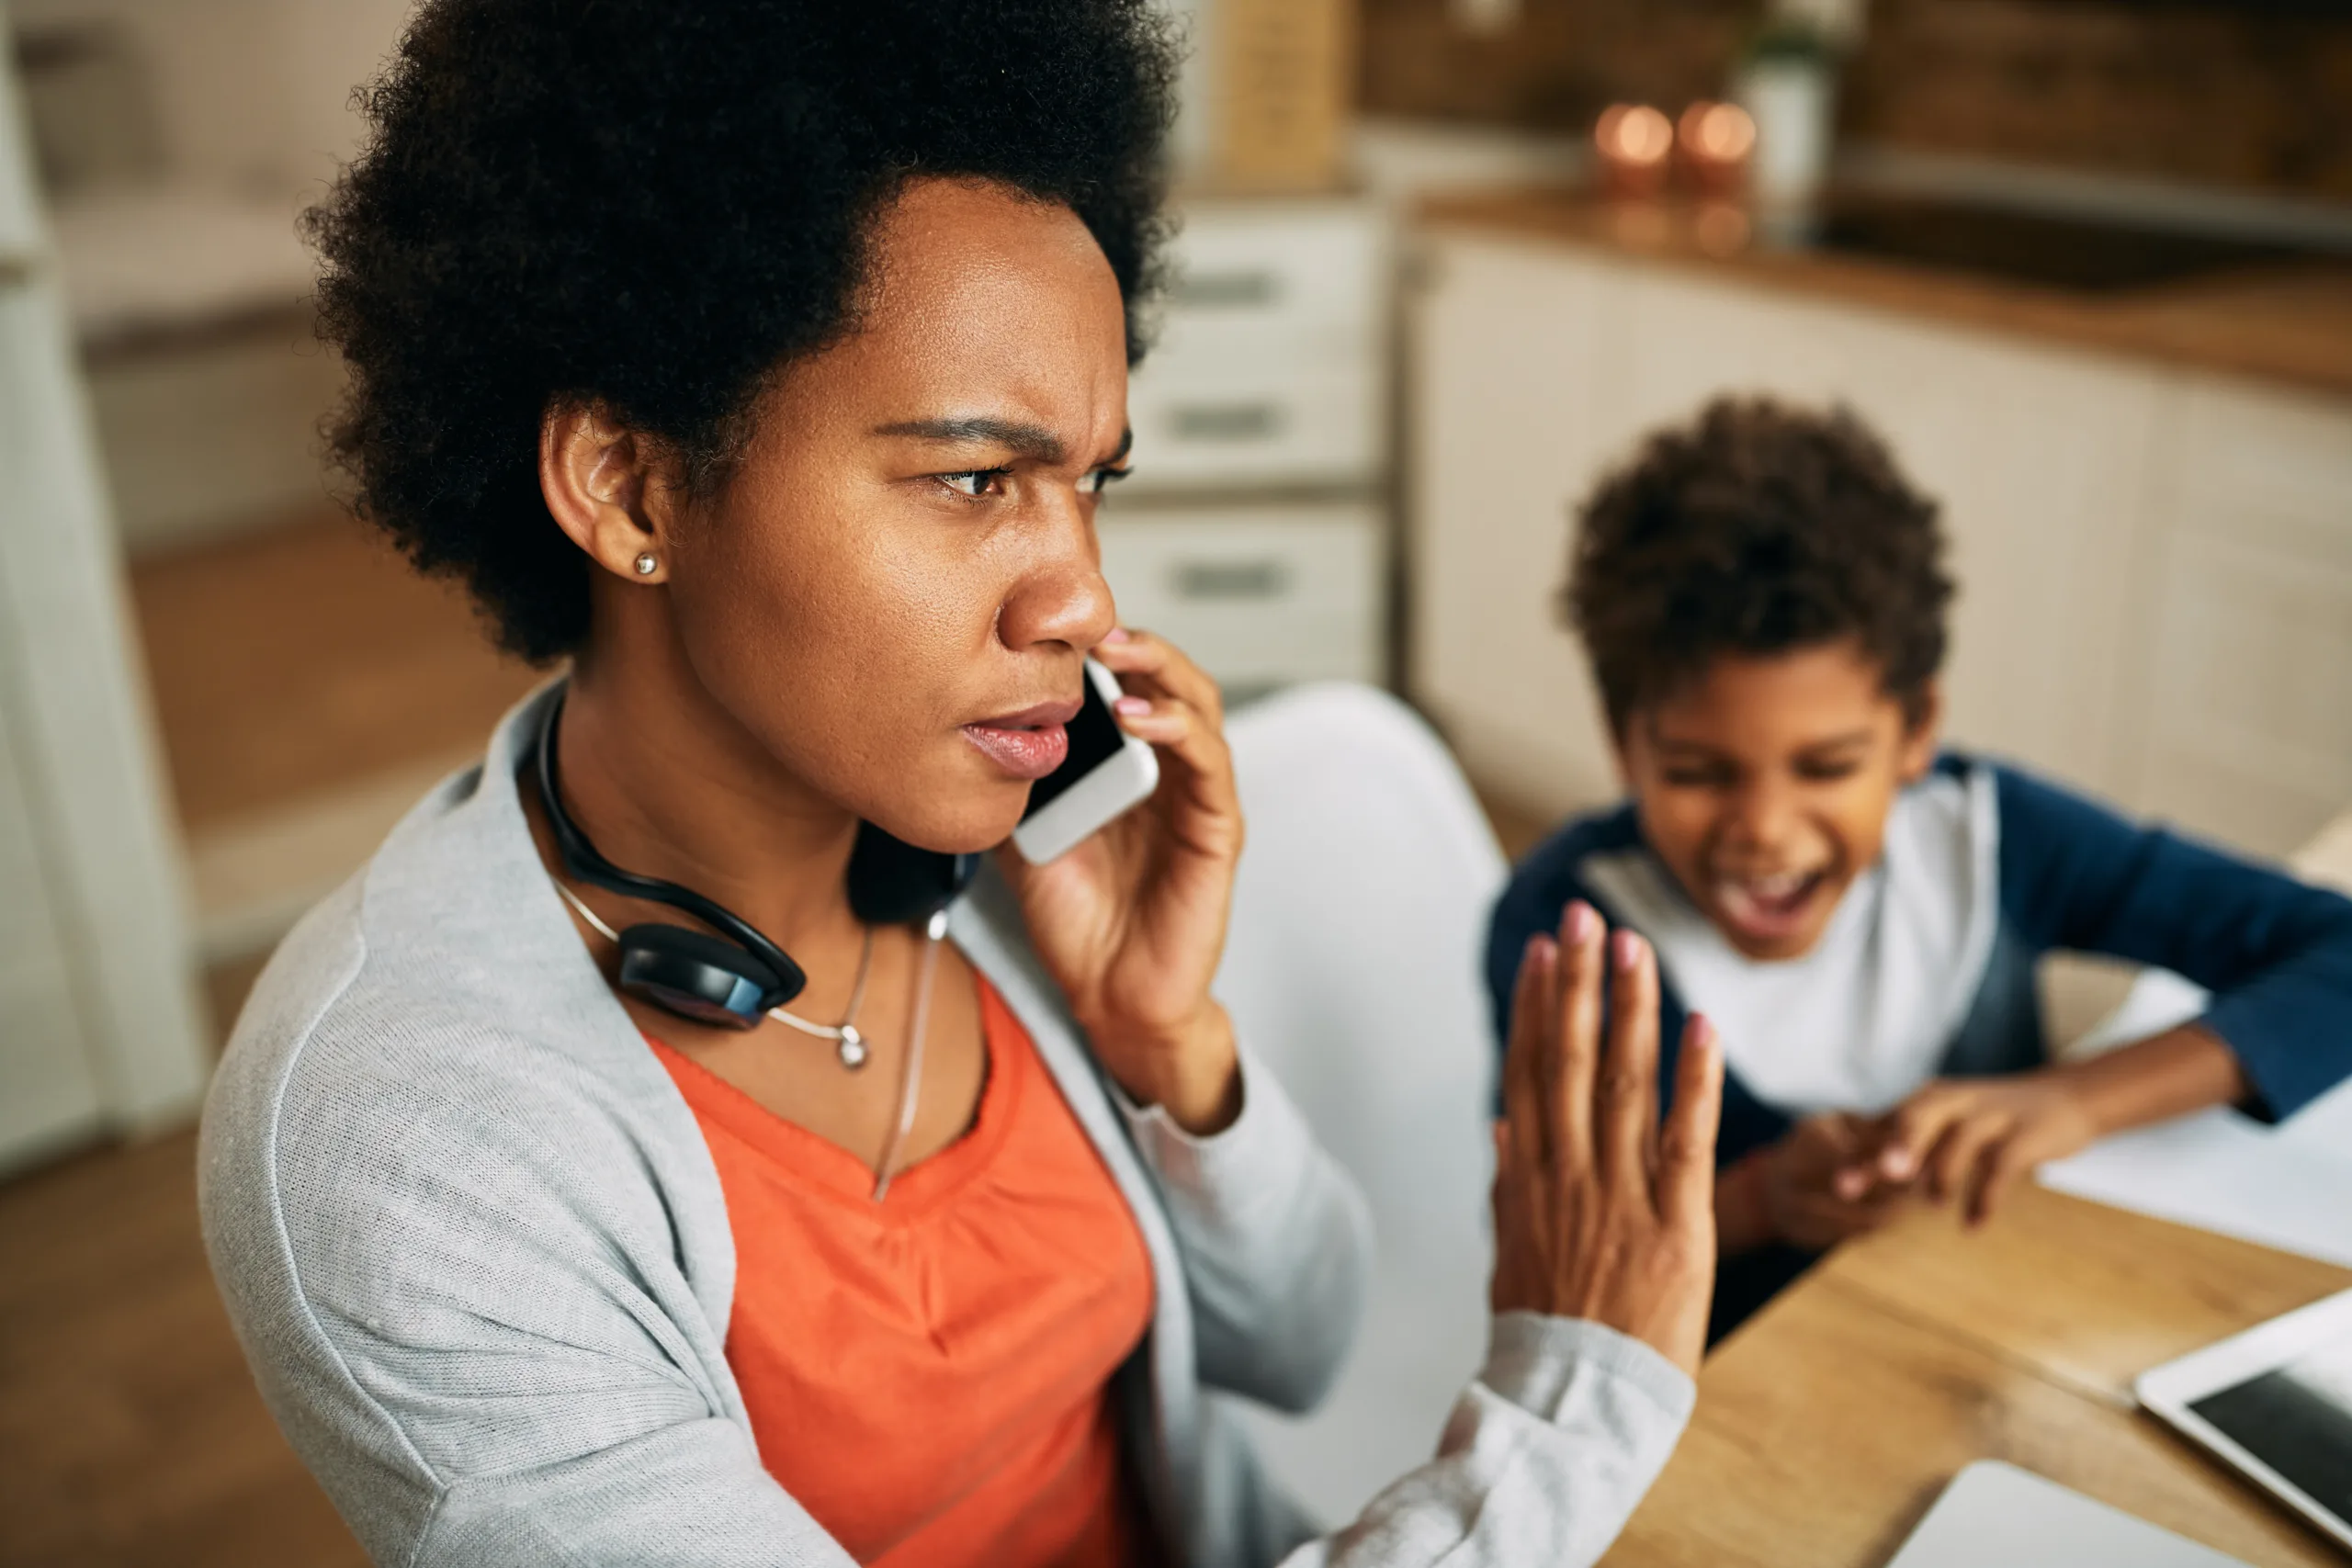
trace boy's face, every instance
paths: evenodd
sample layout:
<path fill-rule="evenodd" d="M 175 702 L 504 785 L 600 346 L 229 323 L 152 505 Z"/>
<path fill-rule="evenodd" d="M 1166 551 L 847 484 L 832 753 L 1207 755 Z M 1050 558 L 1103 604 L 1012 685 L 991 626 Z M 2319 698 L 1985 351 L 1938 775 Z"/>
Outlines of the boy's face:
<path fill-rule="evenodd" d="M 1923 776 L 1934 758 L 1938 699 L 1930 686 L 1917 725 L 1907 723 L 1902 704 L 1883 689 L 1883 671 L 1849 641 L 1770 656 L 1717 659 L 1702 676 L 1671 697 L 1634 714 L 1618 739 L 1619 761 L 1649 842 L 1690 896 L 1736 949 L 1751 959 L 1774 960 L 1800 957 L 1817 942 L 1847 886 L 1879 858 L 1889 809 L 1899 789 Z"/>

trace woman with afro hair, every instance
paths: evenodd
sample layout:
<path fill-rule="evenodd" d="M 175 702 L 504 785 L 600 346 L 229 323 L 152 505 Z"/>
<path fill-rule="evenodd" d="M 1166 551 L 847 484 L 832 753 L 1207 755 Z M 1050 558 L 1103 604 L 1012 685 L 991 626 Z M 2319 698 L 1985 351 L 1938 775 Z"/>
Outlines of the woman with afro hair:
<path fill-rule="evenodd" d="M 1617 1532 L 1688 1418 L 1713 1249 L 1708 1195 L 1717 1052 L 1695 1025 L 1673 1115 L 1656 1112 L 1656 972 L 1638 941 L 1610 945 L 1588 910 L 1531 943 L 1499 1147 L 1492 1351 L 1422 1466 L 1327 1538 L 1264 1481 L 1209 1390 L 1299 1411 L 1321 1397 L 1351 1337 L 1370 1245 L 1362 1202 L 1211 998 L 1242 832 L 1216 687 L 1164 640 L 1119 626 L 1096 560 L 1094 511 L 1126 461 L 1125 383 L 1152 283 L 1173 44 L 1146 0 L 427 0 L 366 103 L 373 139 L 308 224 L 324 262 L 320 312 L 354 386 L 331 436 L 358 510 L 424 570 L 461 579 L 506 648 L 561 669 L 287 939 L 241 1017 L 205 1113 L 200 1201 L 214 1269 L 266 1398 L 373 1559 L 409 1565 L 1588 1563 Z M 995 853 L 1068 748 L 1090 653 L 1124 686 L 1114 722 L 1160 761 L 1149 800 L 1048 864 Z"/>

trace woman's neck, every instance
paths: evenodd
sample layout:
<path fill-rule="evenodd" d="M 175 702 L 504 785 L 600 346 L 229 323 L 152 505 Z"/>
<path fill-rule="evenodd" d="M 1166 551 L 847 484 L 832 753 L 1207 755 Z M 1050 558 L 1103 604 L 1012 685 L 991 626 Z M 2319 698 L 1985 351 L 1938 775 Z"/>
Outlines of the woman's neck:
<path fill-rule="evenodd" d="M 854 816 L 792 775 L 695 680 L 683 660 L 583 658 L 574 669 L 560 723 L 558 757 L 565 806 L 605 858 L 628 870 L 685 886 L 723 905 L 791 952 L 831 945 L 854 927 L 844 879 L 858 825 Z"/>

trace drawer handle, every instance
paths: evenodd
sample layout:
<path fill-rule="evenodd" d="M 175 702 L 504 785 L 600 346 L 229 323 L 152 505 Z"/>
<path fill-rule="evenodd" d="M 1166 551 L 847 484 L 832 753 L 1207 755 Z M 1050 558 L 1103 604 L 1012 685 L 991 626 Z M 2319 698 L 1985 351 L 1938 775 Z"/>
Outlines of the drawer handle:
<path fill-rule="evenodd" d="M 1272 401 L 1179 404 L 1170 410 L 1170 420 L 1177 438 L 1202 441 L 1264 441 L 1279 435 L 1283 423 L 1281 407 Z"/>
<path fill-rule="evenodd" d="M 1270 270 L 1249 270 L 1180 274 L 1169 288 L 1171 303 L 1181 308 L 1204 310 L 1261 308 L 1277 303 L 1281 291 L 1279 276 Z"/>
<path fill-rule="evenodd" d="M 1190 600 L 1259 601 L 1280 598 L 1289 590 L 1291 576 L 1287 564 L 1276 558 L 1250 560 L 1195 560 L 1175 563 L 1170 573 L 1173 592 L 1178 597 Z"/>

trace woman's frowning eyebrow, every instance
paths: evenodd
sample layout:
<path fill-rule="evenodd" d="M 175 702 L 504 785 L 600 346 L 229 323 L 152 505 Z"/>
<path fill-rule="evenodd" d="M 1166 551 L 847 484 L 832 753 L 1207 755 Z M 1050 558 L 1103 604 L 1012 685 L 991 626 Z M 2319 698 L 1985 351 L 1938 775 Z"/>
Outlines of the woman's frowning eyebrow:
<path fill-rule="evenodd" d="M 984 416 L 921 419 L 891 423 L 875 428 L 874 434 L 906 437 L 944 444 L 988 443 L 1008 448 L 1020 457 L 1055 466 L 1068 461 L 1068 447 L 1055 432 L 1036 423 Z M 1132 429 L 1124 432 L 1117 450 L 1105 461 L 1114 464 L 1124 459 L 1133 446 Z"/>

